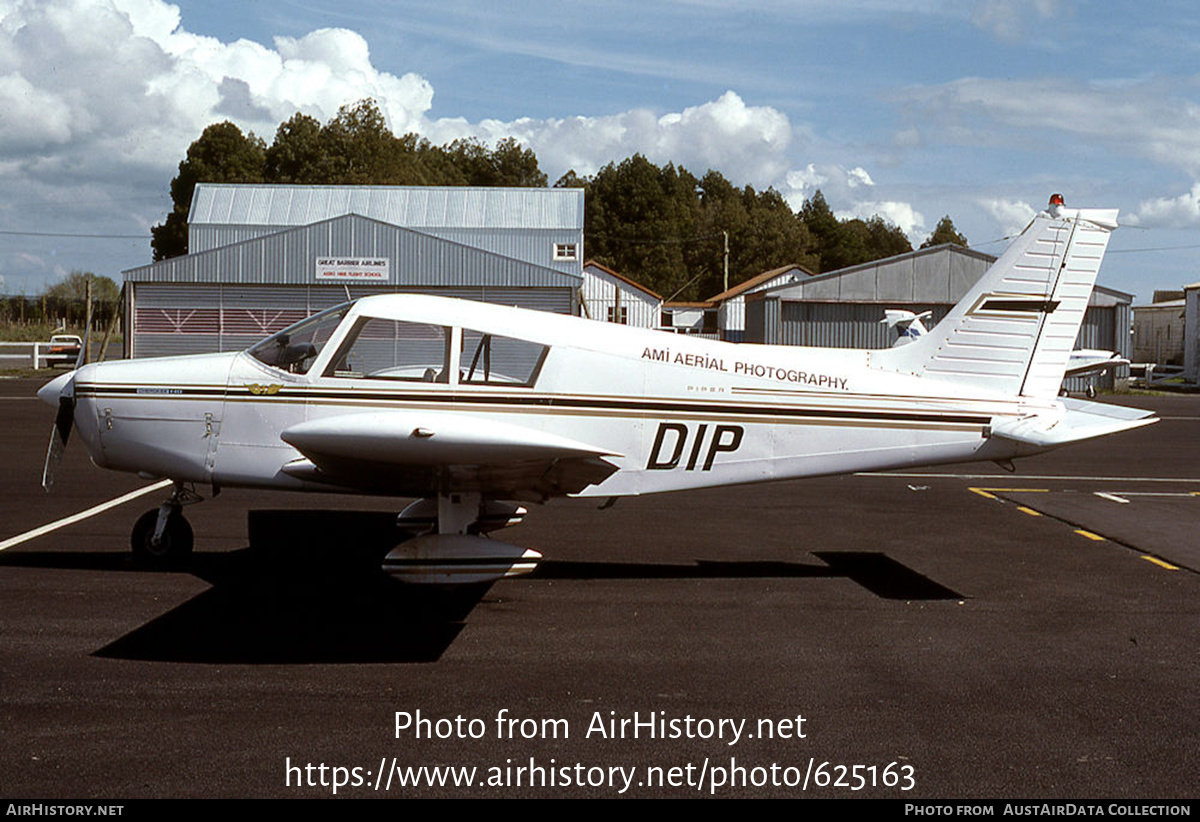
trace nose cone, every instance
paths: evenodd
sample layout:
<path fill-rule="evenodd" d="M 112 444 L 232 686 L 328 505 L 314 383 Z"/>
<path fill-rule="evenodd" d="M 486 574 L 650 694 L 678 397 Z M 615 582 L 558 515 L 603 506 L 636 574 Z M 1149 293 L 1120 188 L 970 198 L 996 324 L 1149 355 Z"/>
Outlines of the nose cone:
<path fill-rule="evenodd" d="M 38 392 L 37 397 L 49 405 L 57 408 L 64 393 L 68 396 L 73 396 L 73 388 L 71 384 L 76 372 L 70 371 L 55 378 L 42 387 Z"/>

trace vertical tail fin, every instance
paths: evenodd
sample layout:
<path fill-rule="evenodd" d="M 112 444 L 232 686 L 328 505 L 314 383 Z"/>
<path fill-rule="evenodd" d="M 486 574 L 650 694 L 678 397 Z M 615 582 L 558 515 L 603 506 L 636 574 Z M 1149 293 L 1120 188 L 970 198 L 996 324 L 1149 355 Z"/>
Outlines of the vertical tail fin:
<path fill-rule="evenodd" d="M 873 362 L 883 367 L 1002 393 L 1041 398 L 1057 396 L 1111 232 L 1116 229 L 1117 210 L 1075 210 L 1052 206 L 1050 211 L 1039 214 L 1009 248 L 938 325 L 910 345 L 873 354 Z"/>

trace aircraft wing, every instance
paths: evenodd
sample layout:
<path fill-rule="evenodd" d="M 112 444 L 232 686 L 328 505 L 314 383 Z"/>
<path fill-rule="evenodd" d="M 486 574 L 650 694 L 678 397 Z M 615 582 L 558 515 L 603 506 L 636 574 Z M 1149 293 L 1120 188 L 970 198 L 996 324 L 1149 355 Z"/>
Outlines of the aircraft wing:
<path fill-rule="evenodd" d="M 1061 400 L 1067 412 L 1061 416 L 1036 415 L 993 423 L 991 434 L 1040 449 L 1044 449 L 1144 426 L 1158 421 L 1153 412 L 1069 398 Z"/>
<path fill-rule="evenodd" d="M 1081 349 L 1071 352 L 1065 374 L 1066 377 L 1096 375 L 1123 365 L 1129 365 L 1130 361 L 1114 352 L 1088 349 Z"/>
<path fill-rule="evenodd" d="M 521 425 L 416 411 L 389 411 L 340 415 L 307 421 L 285 429 L 280 437 L 305 456 L 284 466 L 284 472 L 294 477 L 367 492 L 422 496 L 443 491 L 478 491 L 495 498 L 539 501 L 550 497 L 576 493 L 609 477 L 618 467 L 604 458 L 622 456 L 610 450 Z"/>

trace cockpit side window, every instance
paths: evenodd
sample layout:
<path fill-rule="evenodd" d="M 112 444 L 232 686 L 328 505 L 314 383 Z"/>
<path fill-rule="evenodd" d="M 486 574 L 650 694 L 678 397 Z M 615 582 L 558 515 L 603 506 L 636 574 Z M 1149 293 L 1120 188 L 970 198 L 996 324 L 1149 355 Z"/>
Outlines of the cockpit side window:
<path fill-rule="evenodd" d="M 549 348 L 540 343 L 492 334 L 472 329 L 462 329 L 463 349 L 460 362 L 461 383 L 512 386 L 533 386 Z"/>
<path fill-rule="evenodd" d="M 437 325 L 369 317 L 362 317 L 356 323 L 325 371 L 326 376 L 361 379 L 380 379 L 443 383 L 449 382 L 450 328 Z"/>
<path fill-rule="evenodd" d="M 324 346 L 333 334 L 350 308 L 349 303 L 324 311 L 280 331 L 248 349 L 247 353 L 265 364 L 296 374 L 306 374 Z"/>

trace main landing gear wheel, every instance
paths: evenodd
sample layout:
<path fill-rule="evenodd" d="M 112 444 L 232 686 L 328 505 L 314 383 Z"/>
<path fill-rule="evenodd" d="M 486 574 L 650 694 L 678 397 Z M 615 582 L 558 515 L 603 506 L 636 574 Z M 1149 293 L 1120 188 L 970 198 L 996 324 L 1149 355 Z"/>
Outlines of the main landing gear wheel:
<path fill-rule="evenodd" d="M 179 508 L 175 508 L 168 513 L 162 533 L 158 540 L 154 539 L 160 513 L 159 507 L 146 512 L 136 522 L 131 533 L 131 546 L 136 562 L 148 568 L 175 569 L 185 566 L 192 552 L 194 539 L 192 528 Z"/>

